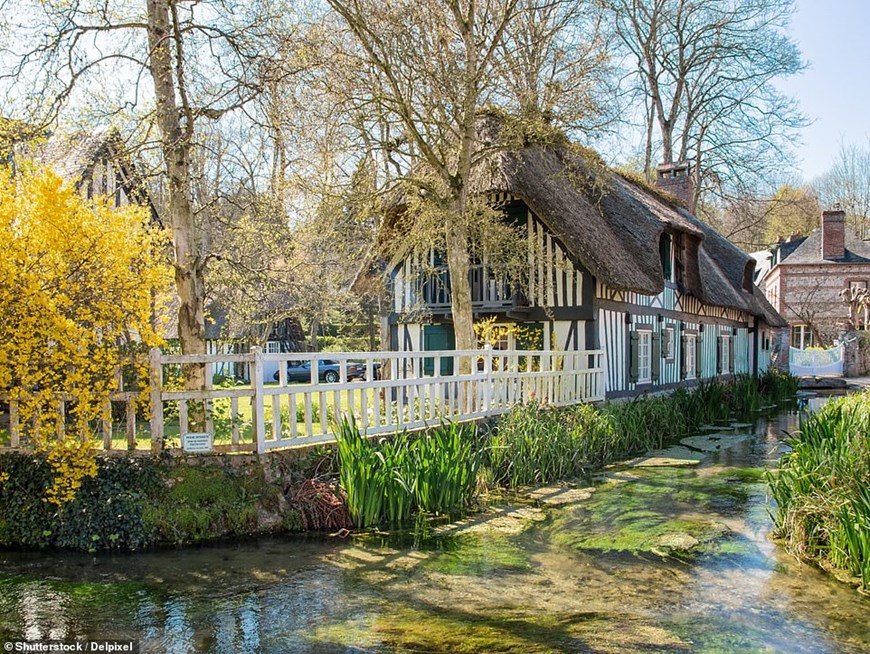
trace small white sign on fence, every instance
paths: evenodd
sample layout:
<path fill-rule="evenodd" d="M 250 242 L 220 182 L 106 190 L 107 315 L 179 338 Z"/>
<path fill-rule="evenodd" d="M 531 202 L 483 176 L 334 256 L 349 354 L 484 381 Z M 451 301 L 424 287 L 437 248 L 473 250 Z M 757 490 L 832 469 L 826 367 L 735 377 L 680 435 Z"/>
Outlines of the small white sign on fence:
<path fill-rule="evenodd" d="M 207 453 L 213 451 L 213 434 L 206 432 L 193 432 L 182 435 L 182 450 L 188 453 Z"/>

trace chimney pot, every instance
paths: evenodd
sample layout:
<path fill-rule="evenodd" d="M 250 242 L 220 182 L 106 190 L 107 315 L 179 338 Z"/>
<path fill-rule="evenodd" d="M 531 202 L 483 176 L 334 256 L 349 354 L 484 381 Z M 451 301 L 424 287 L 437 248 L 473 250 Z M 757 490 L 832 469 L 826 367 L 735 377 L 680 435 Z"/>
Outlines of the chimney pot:
<path fill-rule="evenodd" d="M 823 211 L 822 216 L 822 258 L 830 260 L 842 260 L 845 256 L 845 212 L 835 205 L 834 209 Z"/>
<path fill-rule="evenodd" d="M 692 186 L 691 167 L 689 162 L 684 161 L 670 164 L 662 164 L 657 167 L 656 187 L 677 197 L 692 211 L 692 199 L 693 191 Z"/>

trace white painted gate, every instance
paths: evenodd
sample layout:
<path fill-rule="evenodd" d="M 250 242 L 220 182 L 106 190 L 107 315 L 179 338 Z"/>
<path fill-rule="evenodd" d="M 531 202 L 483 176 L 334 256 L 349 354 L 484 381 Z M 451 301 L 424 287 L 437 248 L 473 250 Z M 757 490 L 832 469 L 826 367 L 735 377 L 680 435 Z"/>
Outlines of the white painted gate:
<path fill-rule="evenodd" d="M 791 374 L 798 376 L 843 376 L 844 370 L 844 348 L 842 344 L 833 348 L 822 350 L 811 349 L 803 350 L 792 347 L 790 351 L 789 365 Z"/>

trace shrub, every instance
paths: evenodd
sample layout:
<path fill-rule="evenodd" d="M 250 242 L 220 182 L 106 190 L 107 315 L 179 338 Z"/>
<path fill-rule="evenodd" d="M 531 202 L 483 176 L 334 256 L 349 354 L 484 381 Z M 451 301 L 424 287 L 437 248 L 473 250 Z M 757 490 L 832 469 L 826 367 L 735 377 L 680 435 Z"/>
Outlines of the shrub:
<path fill-rule="evenodd" d="M 45 492 L 52 484 L 52 472 L 44 457 L 14 453 L 0 455 L 0 471 L 6 480 L 0 487 L 0 545 L 34 548 L 57 547 L 92 551 L 100 549 L 137 549 L 149 545 L 153 539 L 152 530 L 143 517 L 144 502 L 149 495 L 157 493 L 161 485 L 159 467 L 151 458 L 98 458 L 96 475 L 85 479 L 72 501 L 60 507 L 44 500 Z"/>

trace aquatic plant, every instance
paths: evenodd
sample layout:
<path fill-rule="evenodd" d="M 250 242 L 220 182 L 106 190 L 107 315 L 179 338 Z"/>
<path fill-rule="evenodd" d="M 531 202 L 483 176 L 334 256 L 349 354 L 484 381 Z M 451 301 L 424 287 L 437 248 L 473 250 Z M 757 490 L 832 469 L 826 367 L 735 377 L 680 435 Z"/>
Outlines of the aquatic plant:
<path fill-rule="evenodd" d="M 476 431 L 474 426 L 463 427 L 453 423 L 443 423 L 438 427 L 430 430 L 412 442 L 411 447 L 414 464 L 414 483 L 415 499 L 419 510 L 435 514 L 449 514 L 462 510 L 475 493 L 478 471 L 481 457 L 475 449 Z"/>
<path fill-rule="evenodd" d="M 474 447 L 475 429 L 446 422 L 413 439 L 405 432 L 375 441 L 366 438 L 359 431 L 354 420 L 342 419 L 337 434 L 341 484 L 346 494 L 346 502 L 355 525 L 365 528 L 381 524 L 399 525 L 407 522 L 416 511 L 439 514 L 460 514 L 475 495 L 480 456 Z"/>
<path fill-rule="evenodd" d="M 870 447 L 870 394 L 864 393 L 831 401 L 815 413 L 803 416 L 798 430 L 786 442 L 792 450 L 782 457 L 777 468 L 768 473 L 767 480 L 777 507 L 772 511 L 776 537 L 782 539 L 788 549 L 799 557 L 835 567 L 857 578 L 865 591 L 870 589 Z"/>
<path fill-rule="evenodd" d="M 359 431 L 354 421 L 343 419 L 339 424 L 336 438 L 340 464 L 340 475 L 341 485 L 345 492 L 347 506 L 355 525 L 364 528 L 378 524 L 381 520 L 384 510 L 384 484 L 381 477 L 385 468 L 382 455 L 379 459 L 377 451 Z"/>
<path fill-rule="evenodd" d="M 570 429 L 566 421 L 560 419 L 566 414 L 555 408 L 533 402 L 524 406 L 516 407 L 501 420 L 491 437 L 487 450 L 489 466 L 492 472 L 492 481 L 499 485 L 516 486 L 548 483 L 554 480 L 574 476 L 580 473 L 582 460 L 579 453 L 575 430 Z"/>
<path fill-rule="evenodd" d="M 495 483 L 512 487 L 546 483 L 581 475 L 585 470 L 602 466 L 625 456 L 664 446 L 696 431 L 705 423 L 727 419 L 734 415 L 747 415 L 763 405 L 794 393 L 797 387 L 795 377 L 778 373 L 767 373 L 758 378 L 741 374 L 729 381 L 712 380 L 703 382 L 694 390 L 679 389 L 667 396 L 643 397 L 621 402 L 608 402 L 598 406 L 585 405 L 557 408 L 533 402 L 513 409 L 501 419 L 492 435 L 487 449 L 488 465 Z"/>

